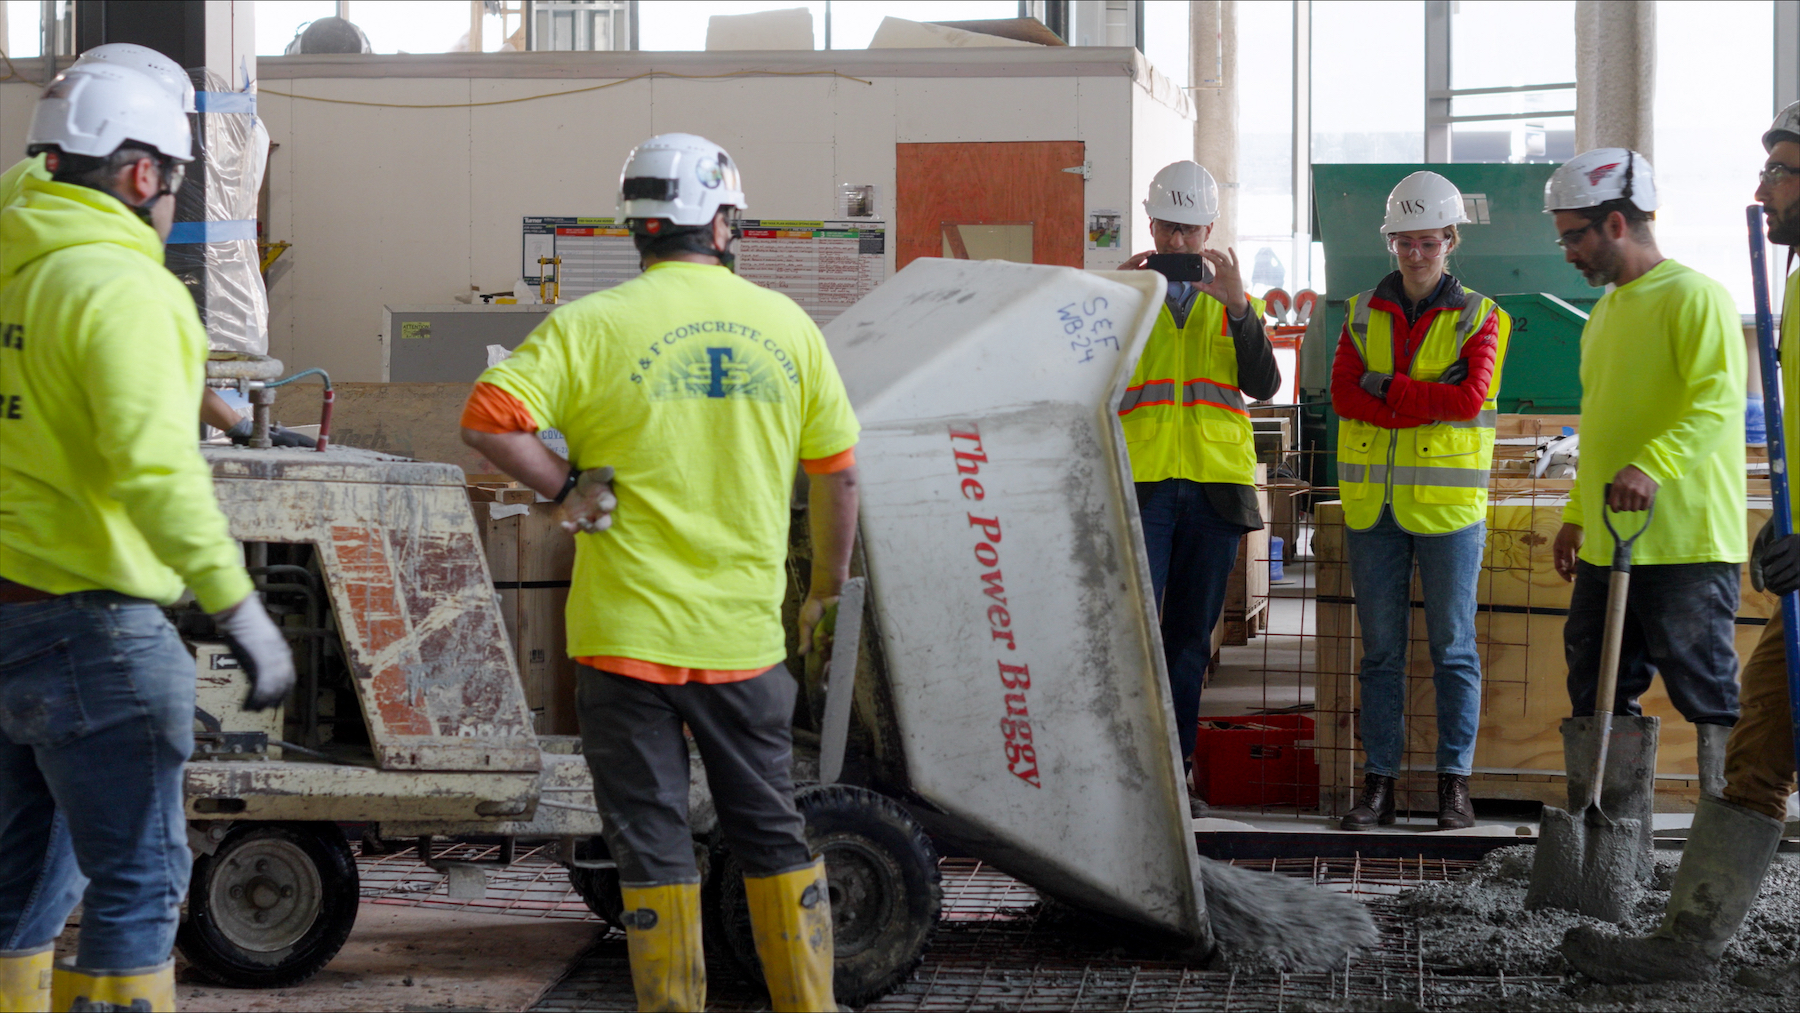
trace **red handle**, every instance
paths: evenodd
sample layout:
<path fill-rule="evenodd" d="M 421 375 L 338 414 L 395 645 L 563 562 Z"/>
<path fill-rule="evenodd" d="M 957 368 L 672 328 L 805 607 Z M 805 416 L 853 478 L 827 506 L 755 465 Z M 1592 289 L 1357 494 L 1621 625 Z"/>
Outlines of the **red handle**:
<path fill-rule="evenodd" d="M 323 392 L 320 423 L 315 447 L 315 451 L 324 452 L 327 448 L 329 437 L 329 431 L 335 396 L 335 391 L 327 387 Z"/>

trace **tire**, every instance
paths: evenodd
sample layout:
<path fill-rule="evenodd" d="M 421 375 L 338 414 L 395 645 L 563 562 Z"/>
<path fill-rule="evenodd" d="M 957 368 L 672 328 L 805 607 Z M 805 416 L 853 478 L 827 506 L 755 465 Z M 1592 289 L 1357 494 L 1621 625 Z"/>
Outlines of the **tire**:
<path fill-rule="evenodd" d="M 213 854 L 196 856 L 189 888 L 187 917 L 178 930 L 176 944 L 193 967 L 218 984 L 244 988 L 288 987 L 310 978 L 334 958 L 353 929 L 359 904 L 359 882 L 356 864 L 346 838 L 334 823 L 240 823 L 230 831 Z"/>
<path fill-rule="evenodd" d="M 832 909 L 835 953 L 834 989 L 837 1002 L 858 1007 L 877 1000 L 904 982 L 921 962 L 935 932 L 942 900 L 937 854 L 921 827 L 897 803 L 865 789 L 840 784 L 805 788 L 795 794 L 811 848 L 825 857 Z M 743 886 L 742 867 L 725 846 L 712 860 L 717 873 L 706 886 L 710 948 L 722 948 L 754 984 L 763 982 Z"/>
<path fill-rule="evenodd" d="M 614 929 L 622 933 L 626 930 L 622 918 L 624 907 L 617 868 L 593 869 L 567 866 L 567 873 L 571 885 L 590 910 Z M 591 838 L 577 844 L 575 854 L 579 860 L 595 860 L 609 857 L 609 852 L 600 838 Z"/>

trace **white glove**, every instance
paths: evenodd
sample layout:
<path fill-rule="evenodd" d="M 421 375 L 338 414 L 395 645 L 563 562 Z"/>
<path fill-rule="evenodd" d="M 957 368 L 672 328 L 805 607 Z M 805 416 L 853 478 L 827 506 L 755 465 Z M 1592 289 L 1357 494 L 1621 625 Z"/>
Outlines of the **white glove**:
<path fill-rule="evenodd" d="M 244 706 L 246 710 L 256 712 L 280 704 L 295 685 L 296 677 L 291 650 L 283 636 L 268 615 L 259 596 L 253 593 L 238 604 L 213 616 L 215 625 L 246 672 L 251 684 Z"/>
<path fill-rule="evenodd" d="M 577 478 L 577 483 L 562 506 L 563 519 L 562 526 L 568 532 L 599 533 L 610 528 L 613 520 L 612 515 L 617 506 L 617 500 L 611 488 L 614 470 L 610 465 L 581 471 Z"/>

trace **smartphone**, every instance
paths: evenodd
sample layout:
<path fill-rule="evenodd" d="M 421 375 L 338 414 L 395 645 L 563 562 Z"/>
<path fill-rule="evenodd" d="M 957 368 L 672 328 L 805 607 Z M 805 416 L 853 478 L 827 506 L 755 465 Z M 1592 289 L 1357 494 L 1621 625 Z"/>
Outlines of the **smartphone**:
<path fill-rule="evenodd" d="M 1173 254 L 1153 254 L 1148 257 L 1145 265 L 1148 269 L 1158 272 L 1170 281 L 1194 281 L 1206 283 L 1211 281 L 1214 273 L 1208 261 L 1201 254 L 1175 253 Z"/>

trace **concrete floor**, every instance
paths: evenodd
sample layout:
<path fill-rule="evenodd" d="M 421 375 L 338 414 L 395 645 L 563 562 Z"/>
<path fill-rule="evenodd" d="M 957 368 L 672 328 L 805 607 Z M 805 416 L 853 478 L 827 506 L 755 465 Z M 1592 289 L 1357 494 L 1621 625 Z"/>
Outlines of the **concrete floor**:
<path fill-rule="evenodd" d="M 1244 645 L 1222 647 L 1218 666 L 1202 696 L 1201 715 L 1226 717 L 1312 706 L 1313 700 L 1317 625 L 1312 585 L 1312 563 L 1298 559 L 1284 568 L 1287 581 L 1271 586 L 1267 629 Z"/>

